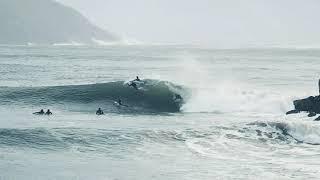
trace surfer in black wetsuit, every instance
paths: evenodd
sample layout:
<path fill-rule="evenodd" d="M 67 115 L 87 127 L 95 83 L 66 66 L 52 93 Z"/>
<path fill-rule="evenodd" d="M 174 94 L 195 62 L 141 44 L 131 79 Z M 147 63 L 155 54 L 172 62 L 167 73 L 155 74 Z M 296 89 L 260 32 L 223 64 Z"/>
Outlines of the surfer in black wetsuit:
<path fill-rule="evenodd" d="M 138 90 L 137 84 L 134 82 L 132 82 L 128 85 L 131 86 L 135 89 Z"/>
<path fill-rule="evenodd" d="M 38 115 L 43 115 L 45 113 L 43 109 L 42 109 L 38 112 L 33 113 L 33 114 Z"/>
<path fill-rule="evenodd" d="M 105 113 L 100 109 L 102 108 L 98 108 L 97 112 L 96 110 L 96 115 L 103 115 Z"/>
<path fill-rule="evenodd" d="M 49 108 L 45 114 L 46 115 L 52 115 L 52 113 Z"/>
<path fill-rule="evenodd" d="M 127 105 L 123 104 L 121 99 L 117 99 L 119 100 L 116 102 L 119 107 L 121 106 L 124 107 L 130 107 Z"/>
<path fill-rule="evenodd" d="M 177 94 L 175 94 L 174 100 L 181 100 L 184 99 L 180 96 L 182 95 Z"/>
<path fill-rule="evenodd" d="M 117 99 L 119 100 L 117 101 L 119 105 L 123 105 L 121 99 Z"/>
<path fill-rule="evenodd" d="M 133 80 L 128 83 L 127 82 L 128 86 L 132 86 L 134 89 L 138 90 L 137 82 L 141 82 L 140 78 L 137 76 L 136 75 L 136 79 Z"/>

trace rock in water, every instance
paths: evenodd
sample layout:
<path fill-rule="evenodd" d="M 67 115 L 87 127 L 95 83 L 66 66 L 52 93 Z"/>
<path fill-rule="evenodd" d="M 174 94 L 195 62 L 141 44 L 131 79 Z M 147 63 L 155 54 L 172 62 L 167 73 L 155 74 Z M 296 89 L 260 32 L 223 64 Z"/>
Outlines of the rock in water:
<path fill-rule="evenodd" d="M 293 102 L 296 111 L 301 111 L 312 112 L 318 114 L 320 113 L 320 97 L 318 96 L 310 96 L 310 97 L 302 99 L 296 100 Z"/>
<path fill-rule="evenodd" d="M 291 110 L 287 112 L 286 111 L 286 115 L 298 113 L 301 111 L 295 110 Z"/>
<path fill-rule="evenodd" d="M 308 115 L 308 117 L 312 117 L 316 116 L 316 113 L 314 112 L 310 112 Z"/>

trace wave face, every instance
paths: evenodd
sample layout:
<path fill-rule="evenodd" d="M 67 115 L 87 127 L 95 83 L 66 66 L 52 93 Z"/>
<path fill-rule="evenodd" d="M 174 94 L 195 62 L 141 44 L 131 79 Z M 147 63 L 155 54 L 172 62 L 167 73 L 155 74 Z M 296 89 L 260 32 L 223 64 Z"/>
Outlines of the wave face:
<path fill-rule="evenodd" d="M 129 86 L 127 82 L 121 81 L 97 84 L 81 85 L 54 86 L 44 87 L 5 87 L 1 88 L 0 98 L 2 99 L 2 103 L 9 104 L 27 104 L 35 106 L 42 105 L 47 105 L 51 106 L 56 105 L 64 105 L 69 107 L 66 109 L 81 111 L 91 111 L 100 107 L 111 112 L 119 112 L 117 111 L 127 112 L 179 112 L 182 102 L 178 102 L 174 100 L 174 95 L 184 91 L 182 87 L 166 81 L 150 80 L 145 80 L 140 83 L 137 83 L 138 90 L 135 89 Z M 115 103 L 120 98 L 125 106 L 116 106 Z"/>
<path fill-rule="evenodd" d="M 41 150 L 53 150 L 55 151 L 69 149 L 75 147 L 82 150 L 99 151 L 106 153 L 119 152 L 120 149 L 126 149 L 130 146 L 135 146 L 140 144 L 144 141 L 150 141 L 158 143 L 179 142 L 184 142 L 188 137 L 183 136 L 186 132 L 165 131 L 159 130 L 118 130 L 96 129 L 70 128 L 35 128 L 27 129 L 5 128 L 0 128 L 0 148 L 7 147 L 14 147 L 29 148 Z"/>

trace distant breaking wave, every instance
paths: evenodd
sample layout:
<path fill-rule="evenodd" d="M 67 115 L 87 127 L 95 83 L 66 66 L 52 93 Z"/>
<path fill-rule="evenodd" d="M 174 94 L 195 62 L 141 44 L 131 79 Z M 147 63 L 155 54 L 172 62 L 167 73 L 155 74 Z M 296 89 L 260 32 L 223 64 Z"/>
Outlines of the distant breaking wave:
<path fill-rule="evenodd" d="M 130 46 L 131 45 L 142 45 L 143 43 L 134 39 L 122 39 L 115 41 L 106 41 L 94 38 L 92 38 L 91 41 L 91 43 L 86 43 L 74 41 L 66 42 L 54 43 L 51 45 L 56 46 L 87 46 L 91 45 L 100 46 L 113 46 L 126 45 Z M 33 46 L 36 44 L 34 43 L 28 43 L 28 46 Z"/>
<path fill-rule="evenodd" d="M 142 45 L 143 43 L 134 39 L 122 39 L 118 41 L 105 41 L 94 38 L 91 39 L 92 41 L 95 45 L 104 46 L 121 45 Z"/>
<path fill-rule="evenodd" d="M 186 90 L 182 87 L 166 81 L 150 80 L 145 80 L 139 86 L 139 91 L 129 86 L 126 82 L 121 81 L 97 84 L 79 85 L 54 86 L 42 87 L 2 87 L 0 93 L 1 103 L 10 104 L 15 104 L 20 103 L 35 106 L 47 105 L 51 106 L 58 105 L 59 107 L 63 106 L 78 111 L 92 111 L 99 107 L 103 108 L 107 112 L 127 112 L 131 113 L 148 112 L 179 112 L 183 102 L 176 102 L 174 99 L 174 95 Z M 116 107 L 114 102 L 120 98 L 126 106 Z"/>
<path fill-rule="evenodd" d="M 87 44 L 71 41 L 73 42 L 59 43 L 55 43 L 51 45 L 55 46 L 83 46 Z"/>

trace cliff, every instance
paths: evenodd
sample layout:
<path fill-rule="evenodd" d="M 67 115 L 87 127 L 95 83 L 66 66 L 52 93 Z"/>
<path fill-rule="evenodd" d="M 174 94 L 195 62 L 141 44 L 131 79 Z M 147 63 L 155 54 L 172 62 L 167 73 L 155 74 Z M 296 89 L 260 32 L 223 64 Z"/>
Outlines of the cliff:
<path fill-rule="evenodd" d="M 74 9 L 65 6 L 53 0 L 0 0 L 0 44 L 22 44 L 33 43 L 42 44 L 65 43 L 71 42 L 84 43 L 93 43 L 93 39 L 109 42 L 118 40 L 118 37 L 90 23 L 87 19 Z"/>

